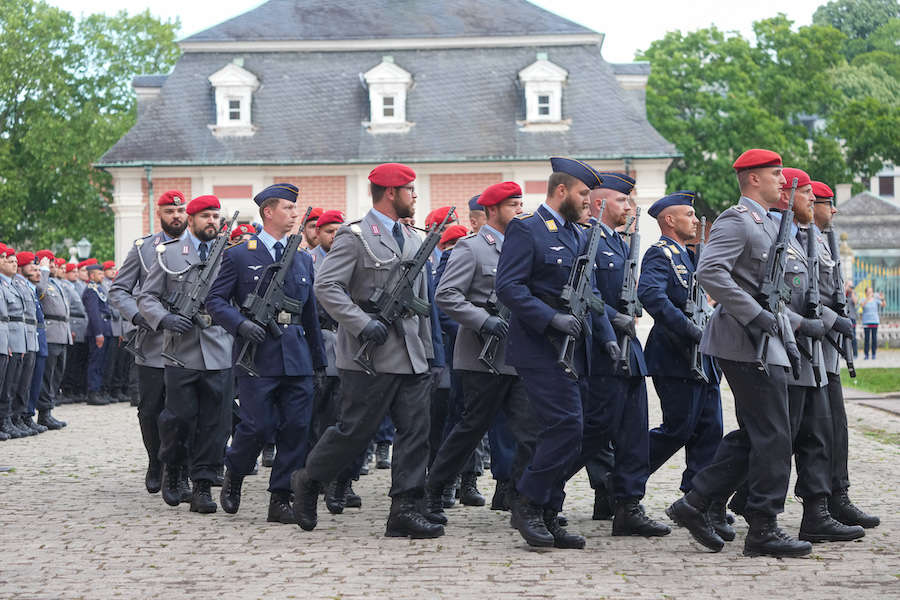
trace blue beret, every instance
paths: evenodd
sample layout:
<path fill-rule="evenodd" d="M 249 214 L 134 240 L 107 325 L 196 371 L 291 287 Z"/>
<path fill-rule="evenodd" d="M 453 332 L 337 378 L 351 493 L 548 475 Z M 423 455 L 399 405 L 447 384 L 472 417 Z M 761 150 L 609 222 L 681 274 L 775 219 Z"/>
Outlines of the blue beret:
<path fill-rule="evenodd" d="M 299 188 L 293 184 L 285 183 L 276 183 L 266 188 L 254 197 L 254 201 L 257 205 L 261 205 L 264 201 L 273 198 L 280 198 L 295 203 L 299 192 Z"/>
<path fill-rule="evenodd" d="M 668 195 L 653 203 L 648 210 L 648 214 L 652 217 L 655 218 L 665 209 L 671 206 L 677 206 L 682 205 L 689 206 L 693 206 L 696 195 L 695 191 L 681 190 Z"/>
<path fill-rule="evenodd" d="M 550 159 L 552 171 L 566 173 L 580 180 L 590 189 L 600 188 L 603 181 L 601 174 L 589 165 L 579 160 L 561 157 L 553 157 Z"/>
<path fill-rule="evenodd" d="M 603 182 L 598 188 L 611 189 L 622 193 L 626 195 L 630 195 L 635 185 L 635 179 L 625 173 L 617 172 L 600 172 Z"/>
<path fill-rule="evenodd" d="M 480 205 L 478 201 L 480 197 L 480 194 L 471 198 L 468 202 L 468 207 L 470 212 L 475 211 L 484 211 L 484 206 Z"/>

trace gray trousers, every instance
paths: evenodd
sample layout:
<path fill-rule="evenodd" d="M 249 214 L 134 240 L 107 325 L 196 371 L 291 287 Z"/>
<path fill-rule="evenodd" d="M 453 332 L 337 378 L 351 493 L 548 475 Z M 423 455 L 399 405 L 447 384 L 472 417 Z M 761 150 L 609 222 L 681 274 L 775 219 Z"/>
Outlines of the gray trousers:
<path fill-rule="evenodd" d="M 338 423 L 327 428 L 306 458 L 306 475 L 315 482 L 330 482 L 366 449 L 386 414 L 390 415 L 396 430 L 393 448 L 391 497 L 409 494 L 420 497 L 423 492 L 428 458 L 430 373 L 402 375 L 392 374 L 378 374 L 371 376 L 355 371 L 339 370 L 341 381 L 341 407 Z"/>
<path fill-rule="evenodd" d="M 37 409 L 40 411 L 50 410 L 55 406 L 65 370 L 67 353 L 67 344 L 48 343 L 48 355 L 46 359 L 43 377 L 43 382 L 37 404 Z"/>
<path fill-rule="evenodd" d="M 37 352 L 32 351 L 24 354 L 22 361 L 22 365 L 17 384 L 15 389 L 11 390 L 13 394 L 13 398 L 11 408 L 11 415 L 24 415 L 28 410 L 28 405 L 32 380 L 35 364 Z"/>

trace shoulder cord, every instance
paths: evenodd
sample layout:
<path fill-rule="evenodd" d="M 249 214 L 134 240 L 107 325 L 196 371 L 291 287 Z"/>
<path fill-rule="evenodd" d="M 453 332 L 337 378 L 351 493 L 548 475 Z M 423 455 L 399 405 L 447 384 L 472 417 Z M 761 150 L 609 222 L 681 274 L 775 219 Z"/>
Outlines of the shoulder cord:
<path fill-rule="evenodd" d="M 195 265 L 189 265 L 185 268 L 179 271 L 172 270 L 167 267 L 163 262 L 162 257 L 165 251 L 164 246 L 158 246 L 157 255 L 157 261 L 161 268 L 168 274 L 175 276 L 179 276 L 184 274 L 191 270 Z M 162 248 L 162 251 L 158 250 Z"/>
<path fill-rule="evenodd" d="M 354 228 L 351 225 L 350 230 L 358 237 L 362 244 L 364 249 L 367 253 L 376 263 L 385 264 L 389 264 L 398 260 L 398 256 L 394 253 L 390 258 L 384 259 L 376 255 L 372 250 L 362 234 L 361 230 L 358 226 Z"/>

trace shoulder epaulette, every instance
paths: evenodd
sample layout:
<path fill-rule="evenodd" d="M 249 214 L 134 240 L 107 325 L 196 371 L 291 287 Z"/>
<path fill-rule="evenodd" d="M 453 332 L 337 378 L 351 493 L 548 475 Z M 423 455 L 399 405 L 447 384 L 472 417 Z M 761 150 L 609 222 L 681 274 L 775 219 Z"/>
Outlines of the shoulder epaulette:
<path fill-rule="evenodd" d="M 743 205 L 737 205 L 733 207 L 735 211 L 742 213 L 747 212 L 747 207 Z"/>
<path fill-rule="evenodd" d="M 161 242 L 160 245 L 167 245 L 180 241 L 180 238 L 173 238 L 173 239 L 166 241 Z"/>
<path fill-rule="evenodd" d="M 463 237 L 462 239 L 470 239 L 475 237 L 479 234 L 475 233 L 470 233 L 470 234 Z"/>
<path fill-rule="evenodd" d="M 225 248 L 226 250 L 231 249 L 245 243 L 247 241 L 242 239 L 243 240 L 236 241 L 238 242 L 231 243 Z"/>
<path fill-rule="evenodd" d="M 661 240 L 651 245 L 654 247 L 664 247 L 666 246 L 666 242 L 663 240 Z"/>
<path fill-rule="evenodd" d="M 150 238 L 153 234 L 148 234 L 146 235 L 138 238 L 134 240 L 134 246 L 139 247 L 143 244 L 146 239 Z"/>
<path fill-rule="evenodd" d="M 521 214 L 516 216 L 517 219 L 525 219 L 533 216 L 534 213 L 523 213 Z"/>

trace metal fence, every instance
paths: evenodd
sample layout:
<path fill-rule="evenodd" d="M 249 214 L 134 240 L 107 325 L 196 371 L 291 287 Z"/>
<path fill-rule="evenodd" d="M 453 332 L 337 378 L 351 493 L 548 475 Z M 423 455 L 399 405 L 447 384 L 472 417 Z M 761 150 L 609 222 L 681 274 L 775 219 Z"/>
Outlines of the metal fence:
<path fill-rule="evenodd" d="M 857 257 L 854 261 L 854 275 L 855 289 L 860 305 L 865 297 L 865 291 L 867 287 L 872 287 L 876 294 L 882 293 L 887 304 L 881 311 L 881 317 L 900 318 L 900 267 L 892 268 L 871 264 Z"/>

